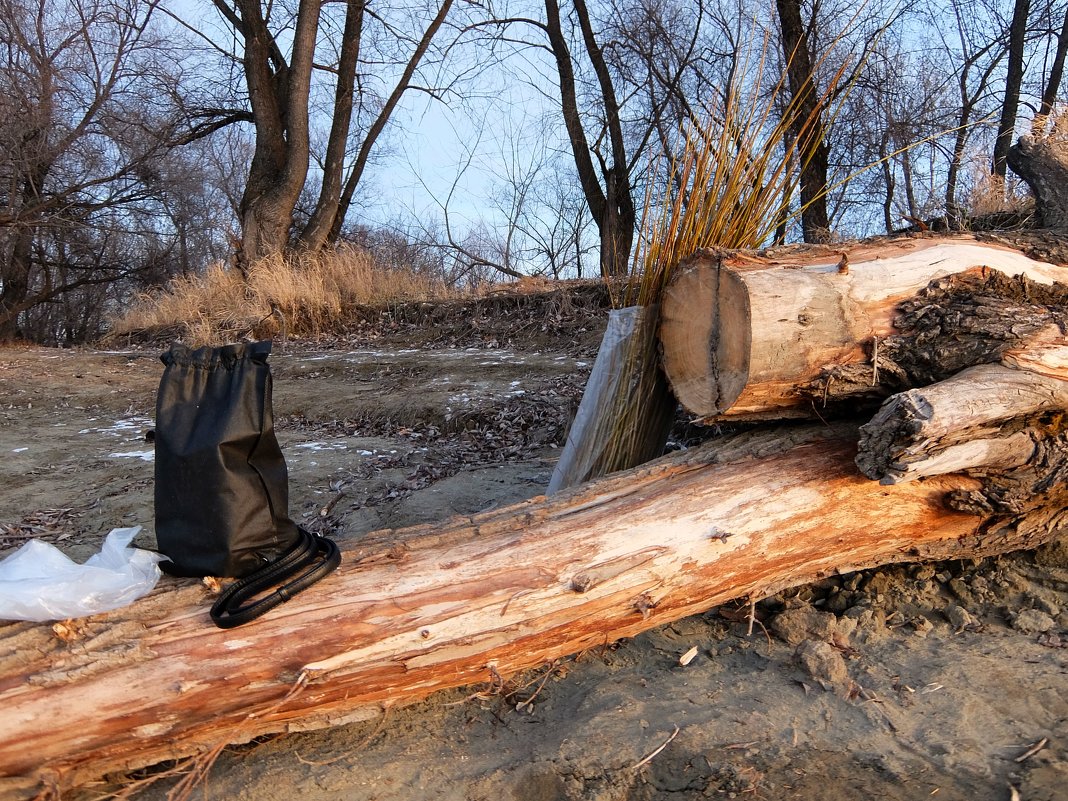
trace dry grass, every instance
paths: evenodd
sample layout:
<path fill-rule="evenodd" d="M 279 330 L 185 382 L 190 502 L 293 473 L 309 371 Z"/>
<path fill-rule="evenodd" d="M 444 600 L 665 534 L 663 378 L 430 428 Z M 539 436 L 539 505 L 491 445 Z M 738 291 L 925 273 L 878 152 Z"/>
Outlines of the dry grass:
<path fill-rule="evenodd" d="M 1007 182 L 992 173 L 987 165 L 977 159 L 972 166 L 973 183 L 964 203 L 967 218 L 979 218 L 1006 213 L 1025 216 L 1033 212 L 1034 201 L 1023 183 L 1009 173 Z"/>
<path fill-rule="evenodd" d="M 167 332 L 192 345 L 218 345 L 244 336 L 303 335 L 316 336 L 344 324 L 348 311 L 358 306 L 386 305 L 391 302 L 448 298 L 459 294 L 436 279 L 412 271 L 381 268 L 367 252 L 352 248 L 342 248 L 314 258 L 288 259 L 280 256 L 259 261 L 251 267 L 246 281 L 238 271 L 215 264 L 201 274 L 173 279 L 163 291 L 141 296 L 128 312 L 112 321 L 110 337 L 125 337 L 151 332 Z"/>

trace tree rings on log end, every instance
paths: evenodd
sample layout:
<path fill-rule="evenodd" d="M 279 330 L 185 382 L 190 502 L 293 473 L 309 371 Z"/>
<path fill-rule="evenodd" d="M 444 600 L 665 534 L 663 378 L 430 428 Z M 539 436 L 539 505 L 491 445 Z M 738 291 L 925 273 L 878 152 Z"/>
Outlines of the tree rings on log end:
<path fill-rule="evenodd" d="M 679 271 L 665 291 L 661 309 L 660 339 L 663 344 L 663 367 L 677 399 L 689 412 L 704 416 L 718 415 L 732 406 L 742 393 L 749 379 L 752 332 L 750 321 L 749 291 L 735 272 L 724 267 L 718 259 L 714 262 L 707 258 L 698 258 Z"/>

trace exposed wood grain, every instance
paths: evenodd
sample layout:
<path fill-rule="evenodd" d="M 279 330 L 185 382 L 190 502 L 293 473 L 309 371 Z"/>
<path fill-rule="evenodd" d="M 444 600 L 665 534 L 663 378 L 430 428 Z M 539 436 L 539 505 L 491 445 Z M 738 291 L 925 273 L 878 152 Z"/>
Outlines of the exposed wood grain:
<path fill-rule="evenodd" d="M 9 798 L 39 784 L 59 790 L 111 771 L 130 769 L 269 733 L 327 726 L 380 713 L 383 707 L 417 700 L 439 689 L 486 682 L 701 611 L 734 597 L 756 598 L 814 578 L 889 562 L 977 555 L 1033 546 L 1055 535 L 1064 521 L 1048 516 L 1022 521 L 948 510 L 943 495 L 978 491 L 979 482 L 957 476 L 886 487 L 861 477 L 854 466 L 856 428 L 787 428 L 731 438 L 556 496 L 434 526 L 376 534 L 345 550 L 342 567 L 320 584 L 247 627 L 219 630 L 208 621 L 209 590 L 188 580 L 167 579 L 153 595 L 123 610 L 77 621 L 61 640 L 48 625 L 16 624 L 0 628 L 0 772 Z"/>

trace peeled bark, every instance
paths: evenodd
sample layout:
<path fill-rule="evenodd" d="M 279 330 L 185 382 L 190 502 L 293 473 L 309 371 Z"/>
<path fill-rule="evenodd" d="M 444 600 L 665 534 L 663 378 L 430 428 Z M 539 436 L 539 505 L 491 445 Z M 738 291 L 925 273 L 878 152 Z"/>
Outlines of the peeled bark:
<path fill-rule="evenodd" d="M 841 405 L 854 412 L 864 404 L 876 404 L 893 392 L 939 380 L 976 363 L 998 360 L 997 350 L 1017 346 L 1029 335 L 1015 315 L 1030 287 L 1068 284 L 1068 268 L 1032 259 L 1013 249 L 960 236 L 891 240 L 834 248 L 782 249 L 759 255 L 702 252 L 680 270 L 662 299 L 661 338 L 664 368 L 676 396 L 687 410 L 707 420 L 748 420 L 825 416 Z M 970 294 L 972 309 L 960 311 L 969 328 L 947 344 L 944 365 L 930 355 L 931 327 L 921 330 L 929 306 L 949 304 L 954 286 L 942 289 L 944 297 L 932 299 L 928 284 L 955 274 L 967 274 L 1005 294 L 1009 331 L 983 332 L 988 290 L 960 290 Z M 1025 275 L 1027 288 L 1001 288 L 1000 279 Z M 1048 315 L 1035 315 L 1031 334 L 1050 323 Z M 917 356 L 901 355 L 903 351 L 923 352 Z M 939 319 L 939 326 L 958 323 Z"/>
<path fill-rule="evenodd" d="M 860 477 L 853 464 L 856 428 L 815 426 L 736 436 L 589 485 L 577 491 L 439 525 L 373 535 L 347 549 L 339 571 L 247 628 L 215 630 L 208 620 L 209 589 L 186 580 L 166 579 L 155 593 L 128 608 L 55 627 L 18 623 L 0 629 L 0 771 L 5 798 L 28 794 L 41 787 L 58 791 L 104 774 L 191 755 L 272 732 L 305 730 L 365 718 L 444 688 L 488 682 L 743 597 L 754 599 L 818 577 L 891 562 L 971 557 L 1038 545 L 1064 529 L 1063 515 L 1043 507 L 1020 512 L 966 513 L 945 508 L 946 493 L 970 497 L 984 488 L 978 480 L 956 476 L 886 487 Z"/>

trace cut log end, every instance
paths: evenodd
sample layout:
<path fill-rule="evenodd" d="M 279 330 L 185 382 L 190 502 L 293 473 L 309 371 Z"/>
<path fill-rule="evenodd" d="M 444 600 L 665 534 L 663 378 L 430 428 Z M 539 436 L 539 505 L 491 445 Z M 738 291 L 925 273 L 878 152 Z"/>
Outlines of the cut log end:
<path fill-rule="evenodd" d="M 750 302 L 748 289 L 735 273 L 716 263 L 714 280 L 707 280 L 703 273 L 708 267 L 705 258 L 693 262 L 693 269 L 682 268 L 674 282 L 666 289 L 665 296 L 673 299 L 662 306 L 660 334 L 661 342 L 672 344 L 664 350 L 672 355 L 664 360 L 664 368 L 677 398 L 686 409 L 698 415 L 713 416 L 733 406 L 749 381 L 752 329 L 750 323 Z M 692 315 L 692 309 L 713 309 L 713 314 Z M 728 337 L 720 333 L 731 332 Z"/>

